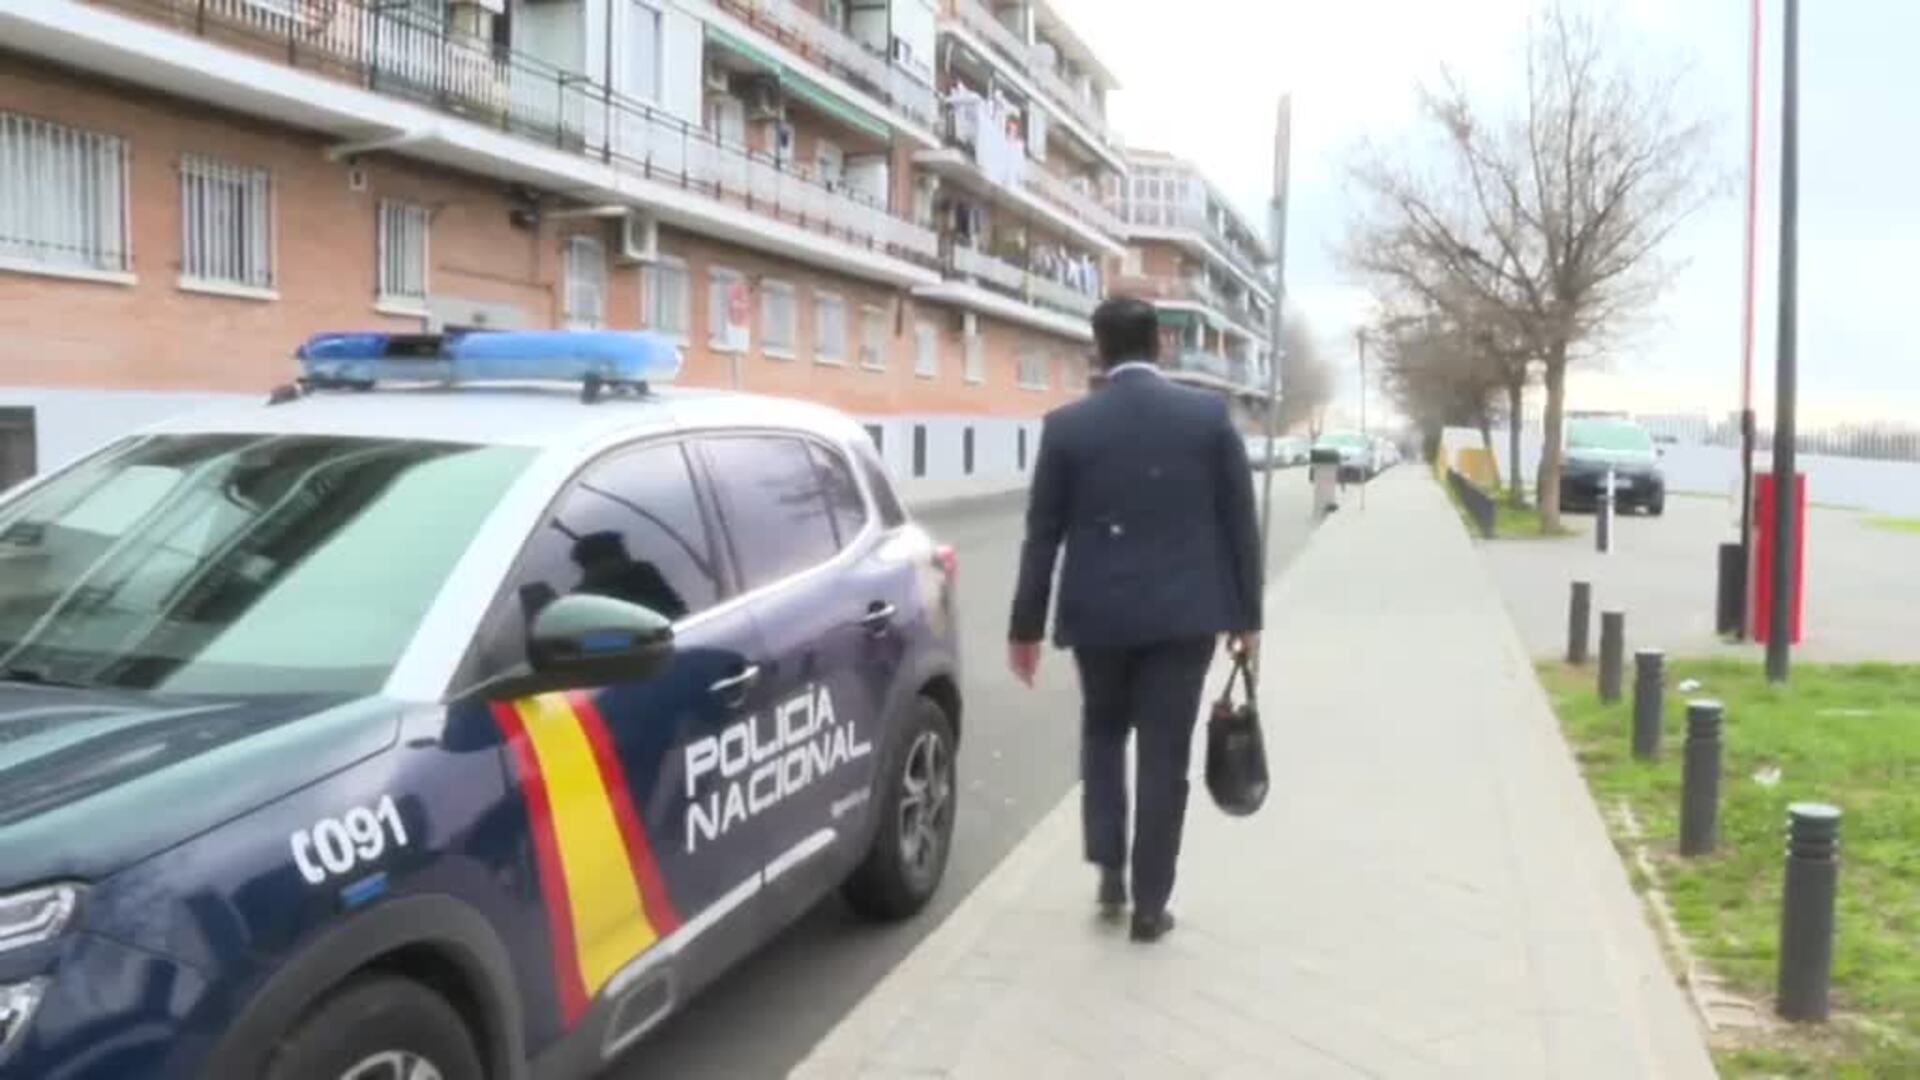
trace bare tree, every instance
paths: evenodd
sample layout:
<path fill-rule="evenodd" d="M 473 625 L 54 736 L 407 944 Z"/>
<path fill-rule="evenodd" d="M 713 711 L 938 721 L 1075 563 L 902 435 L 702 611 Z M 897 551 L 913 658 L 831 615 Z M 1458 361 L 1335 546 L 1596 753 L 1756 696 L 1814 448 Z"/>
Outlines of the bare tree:
<path fill-rule="evenodd" d="M 1469 427 L 1478 431 L 1489 454 L 1494 451 L 1491 430 L 1499 411 L 1496 406 L 1507 372 L 1479 348 L 1471 333 L 1436 310 L 1417 314 L 1384 316 L 1368 334 L 1376 342 L 1383 383 L 1388 392 L 1420 430 L 1425 450 L 1430 457 L 1437 453 L 1446 426 Z"/>
<path fill-rule="evenodd" d="M 1318 437 L 1326 408 L 1334 396 L 1335 382 L 1332 370 L 1322 355 L 1310 325 L 1303 317 L 1291 312 L 1283 319 L 1281 373 L 1283 392 L 1280 423 L 1283 430 L 1290 430 L 1304 423 L 1314 436 Z"/>
<path fill-rule="evenodd" d="M 1528 34 L 1525 102 L 1510 115 L 1489 119 L 1453 78 L 1422 94 L 1423 112 L 1436 137 L 1437 155 L 1362 153 L 1348 169 L 1362 200 L 1347 251 L 1348 263 L 1390 296 L 1409 299 L 1486 330 L 1496 352 L 1520 366 L 1538 365 L 1546 391 L 1545 442 L 1537 484 L 1544 529 L 1557 530 L 1567 369 L 1630 327 L 1669 281 L 1673 267 L 1658 254 L 1663 241 L 1712 193 L 1704 175 L 1710 140 L 1705 122 L 1679 117 L 1674 110 L 1676 75 L 1645 75 L 1621 60 L 1608 37 L 1591 19 L 1555 4 L 1539 17 Z"/>

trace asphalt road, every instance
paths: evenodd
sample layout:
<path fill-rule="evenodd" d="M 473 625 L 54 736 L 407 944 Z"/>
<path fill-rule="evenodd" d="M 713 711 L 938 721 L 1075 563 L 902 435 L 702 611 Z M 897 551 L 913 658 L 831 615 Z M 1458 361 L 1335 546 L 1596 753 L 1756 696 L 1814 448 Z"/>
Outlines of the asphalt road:
<path fill-rule="evenodd" d="M 1067 656 L 1048 653 L 1036 689 L 1021 687 L 1005 669 L 1005 622 L 1018 555 L 1021 506 L 1013 499 L 924 516 L 926 526 L 959 553 L 966 720 L 959 762 L 962 795 L 950 864 L 939 896 L 924 914 L 900 926 L 878 926 L 859 920 L 835 898 L 824 902 L 758 954 L 703 993 L 690 1007 L 603 1073 L 602 1080 L 749 1080 L 782 1077 L 877 983 L 950 913 L 1068 791 L 1077 771 L 1077 683 Z M 1303 471 L 1295 470 L 1275 477 L 1276 509 L 1269 564 L 1276 575 L 1302 547 L 1310 528 Z"/>

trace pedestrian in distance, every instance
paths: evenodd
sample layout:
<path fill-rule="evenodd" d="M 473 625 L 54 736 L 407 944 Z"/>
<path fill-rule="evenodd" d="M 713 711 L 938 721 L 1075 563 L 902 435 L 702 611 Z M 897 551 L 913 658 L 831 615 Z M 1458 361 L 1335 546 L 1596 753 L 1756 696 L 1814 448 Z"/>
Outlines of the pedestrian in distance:
<path fill-rule="evenodd" d="M 1073 651 L 1083 695 L 1081 763 L 1085 857 L 1099 869 L 1098 902 L 1105 915 L 1118 920 L 1127 908 L 1130 852 L 1133 941 L 1156 942 L 1174 926 L 1167 906 L 1173 888 L 1189 790 L 1189 760 L 1207 672 L 1223 634 L 1230 650 L 1248 655 L 1257 647 L 1262 618 L 1263 570 L 1249 459 L 1224 397 L 1174 384 L 1158 369 L 1159 324 L 1152 304 L 1118 296 L 1103 303 L 1093 316 L 1101 388 L 1045 417 L 1034 473 L 1010 629 L 1010 665 L 1016 677 L 1031 687 L 1040 663 L 1057 563 L 1061 560 L 1054 644 Z M 1138 738 L 1131 846 L 1129 850 L 1126 750 L 1129 736 Z"/>

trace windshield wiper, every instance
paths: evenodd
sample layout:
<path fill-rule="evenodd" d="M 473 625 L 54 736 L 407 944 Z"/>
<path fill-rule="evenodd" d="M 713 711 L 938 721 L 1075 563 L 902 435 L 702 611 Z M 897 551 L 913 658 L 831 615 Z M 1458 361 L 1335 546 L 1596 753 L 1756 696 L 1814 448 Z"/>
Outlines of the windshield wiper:
<path fill-rule="evenodd" d="M 77 681 L 54 678 L 39 669 L 21 666 L 14 667 L 0 667 L 0 682 L 5 682 L 78 689 L 90 689 L 90 684 Z"/>

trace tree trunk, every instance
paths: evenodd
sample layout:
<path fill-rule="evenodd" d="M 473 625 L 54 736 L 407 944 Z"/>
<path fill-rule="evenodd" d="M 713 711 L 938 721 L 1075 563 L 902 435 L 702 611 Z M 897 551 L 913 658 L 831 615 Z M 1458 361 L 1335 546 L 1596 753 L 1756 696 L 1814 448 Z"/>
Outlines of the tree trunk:
<path fill-rule="evenodd" d="M 1524 381 L 1513 381 L 1507 386 L 1508 396 L 1510 504 L 1517 509 L 1525 506 L 1526 501 L 1522 465 L 1522 430 L 1524 406 Z"/>
<path fill-rule="evenodd" d="M 1561 529 L 1560 496 L 1564 433 L 1566 365 L 1566 343 L 1557 341 L 1546 357 L 1544 377 L 1546 396 L 1543 429 L 1543 442 L 1537 488 L 1537 494 L 1543 533 L 1556 533 Z"/>

